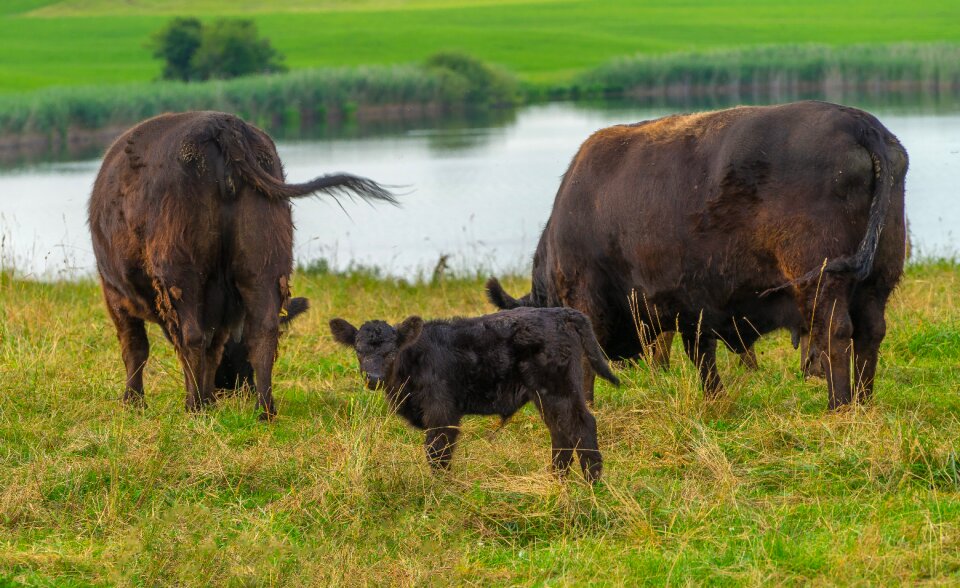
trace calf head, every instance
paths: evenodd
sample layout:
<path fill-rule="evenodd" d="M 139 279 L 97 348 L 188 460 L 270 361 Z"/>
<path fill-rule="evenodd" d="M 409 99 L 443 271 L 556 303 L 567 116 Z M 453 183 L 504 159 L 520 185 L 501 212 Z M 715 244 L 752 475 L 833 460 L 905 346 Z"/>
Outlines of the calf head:
<path fill-rule="evenodd" d="M 415 343 L 422 332 L 423 320 L 417 316 L 411 316 L 395 327 L 381 320 L 367 321 L 358 329 L 342 318 L 336 318 L 330 321 L 330 330 L 337 342 L 354 349 L 357 355 L 361 370 L 365 377 L 367 387 L 373 390 L 386 384 L 400 351 Z"/>

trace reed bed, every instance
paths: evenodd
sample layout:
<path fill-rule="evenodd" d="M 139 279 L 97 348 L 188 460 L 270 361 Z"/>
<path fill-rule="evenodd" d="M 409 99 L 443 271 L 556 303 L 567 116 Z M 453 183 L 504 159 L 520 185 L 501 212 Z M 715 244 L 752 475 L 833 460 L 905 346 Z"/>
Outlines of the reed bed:
<path fill-rule="evenodd" d="M 903 44 L 835 46 L 810 44 L 764 46 L 739 49 L 653 55 L 645 54 L 615 59 L 578 77 L 570 87 L 570 92 L 579 95 L 631 95 L 635 96 L 700 94 L 705 95 L 794 95 L 807 93 L 834 94 L 853 89 L 871 91 L 878 94 L 906 91 L 955 94 L 960 87 L 960 45 L 949 43 L 901 43 Z"/>

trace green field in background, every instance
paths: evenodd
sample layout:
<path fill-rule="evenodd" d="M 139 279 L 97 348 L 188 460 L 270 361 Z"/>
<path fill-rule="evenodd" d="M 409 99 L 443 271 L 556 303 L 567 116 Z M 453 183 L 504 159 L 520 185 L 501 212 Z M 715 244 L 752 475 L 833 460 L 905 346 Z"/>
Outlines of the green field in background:
<path fill-rule="evenodd" d="M 90 85 L 153 80 L 160 74 L 160 64 L 151 58 L 144 42 L 174 14 L 196 14 L 205 19 L 237 14 L 254 19 L 261 30 L 287 58 L 290 68 L 417 62 L 440 50 L 461 50 L 512 69 L 530 81 L 559 82 L 617 56 L 730 47 L 757 44 L 804 43 L 850 44 L 913 41 L 960 41 L 960 3 L 953 0 L 928 0 L 906 3 L 891 0 L 836 2 L 825 0 L 769 2 L 763 0 L 660 2 L 636 2 L 625 0 L 430 0 L 396 1 L 296 0 L 280 9 L 265 1 L 177 0 L 171 3 L 143 0 L 134 4 L 103 0 L 9 0 L 0 6 L 0 23 L 5 33 L 0 45 L 0 92 L 27 90 L 54 85 Z"/>

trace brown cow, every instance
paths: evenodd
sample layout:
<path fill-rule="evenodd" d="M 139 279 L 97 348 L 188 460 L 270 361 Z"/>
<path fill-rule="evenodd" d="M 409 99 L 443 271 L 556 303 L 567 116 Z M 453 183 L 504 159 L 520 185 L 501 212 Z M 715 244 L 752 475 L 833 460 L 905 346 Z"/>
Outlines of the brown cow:
<path fill-rule="evenodd" d="M 127 374 L 125 401 L 142 406 L 144 399 L 142 371 L 150 350 L 143 321 L 159 323 L 174 344 L 184 372 L 187 410 L 195 410 L 214 399 L 214 375 L 228 336 L 242 334 L 255 375 L 261 419 L 275 415 L 271 381 L 277 347 L 279 315 L 289 297 L 293 232 L 290 199 L 320 192 L 329 194 L 346 193 L 396 203 L 392 194 L 373 181 L 346 174 L 323 176 L 301 184 L 285 184 L 283 168 L 269 135 L 233 115 L 215 112 L 191 112 L 163 115 L 144 121 L 122 135 L 107 151 L 89 202 L 89 225 L 107 307 L 117 330 Z"/>
<path fill-rule="evenodd" d="M 643 351 L 638 330 L 653 338 L 665 330 L 679 330 L 687 353 L 697 366 L 707 395 L 722 391 L 714 357 L 718 338 L 737 352 L 745 352 L 760 335 L 782 327 L 810 337 L 809 354 L 821 363 L 827 375 L 830 408 L 851 402 L 855 392 L 871 395 L 880 344 L 885 334 L 884 306 L 902 273 L 905 245 L 904 182 L 908 159 L 900 143 L 876 118 L 858 109 L 812 101 L 767 107 L 742 107 L 707 113 L 675 116 L 600 130 L 583 143 L 563 179 L 534 257 L 532 291 L 518 301 L 509 297 L 494 279 L 487 285 L 491 300 L 499 306 L 571 306 L 591 318 L 600 343 L 611 358 L 630 358 Z M 855 388 L 850 385 L 851 350 L 853 355 Z"/>

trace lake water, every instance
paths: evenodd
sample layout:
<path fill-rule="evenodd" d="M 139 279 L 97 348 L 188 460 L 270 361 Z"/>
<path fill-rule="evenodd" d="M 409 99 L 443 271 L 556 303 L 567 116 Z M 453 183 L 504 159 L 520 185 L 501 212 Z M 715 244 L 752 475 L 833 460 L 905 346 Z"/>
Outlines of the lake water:
<path fill-rule="evenodd" d="M 386 274 L 408 278 L 429 275 L 440 257 L 447 254 L 452 270 L 502 272 L 526 270 L 564 171 L 582 141 L 594 130 L 617 123 L 634 122 L 670 114 L 669 110 L 634 107 L 589 107 L 566 103 L 524 107 L 505 123 L 451 129 L 423 128 L 373 137 L 284 142 L 277 145 L 290 181 L 303 181 L 319 174 L 342 171 L 368 176 L 383 183 L 409 186 L 401 208 L 341 199 L 339 205 L 328 196 L 298 200 L 293 208 L 296 225 L 295 258 L 303 265 L 323 258 L 335 269 L 375 265 Z M 43 279 L 72 278 L 94 274 L 94 261 L 86 223 L 86 204 L 100 161 L 41 164 L 0 172 L 0 259 L 5 267 L 15 267 L 19 275 Z M 924 255 L 953 255 L 960 250 L 960 113 L 909 114 L 873 108 L 873 112 L 904 144 L 912 159 L 907 179 L 907 209 L 914 250 Z"/>

